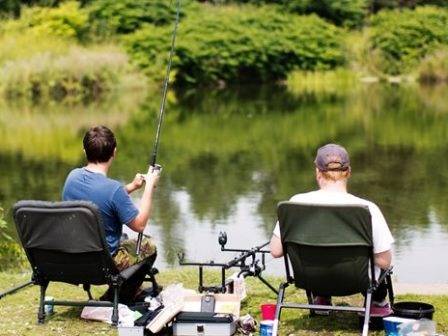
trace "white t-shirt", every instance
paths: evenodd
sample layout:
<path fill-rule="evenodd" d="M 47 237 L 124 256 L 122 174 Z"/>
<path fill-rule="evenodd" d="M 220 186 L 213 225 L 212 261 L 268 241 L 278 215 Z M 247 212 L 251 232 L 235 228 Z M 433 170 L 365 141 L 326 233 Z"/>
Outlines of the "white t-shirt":
<path fill-rule="evenodd" d="M 289 201 L 294 202 L 309 204 L 336 205 L 367 205 L 371 214 L 372 224 L 373 249 L 375 254 L 391 250 L 394 240 L 384 217 L 377 205 L 367 200 L 355 196 L 346 192 L 320 190 L 294 195 Z M 277 222 L 273 232 L 274 236 L 281 237 L 279 223 Z M 379 268 L 376 267 L 376 273 L 378 277 Z"/>

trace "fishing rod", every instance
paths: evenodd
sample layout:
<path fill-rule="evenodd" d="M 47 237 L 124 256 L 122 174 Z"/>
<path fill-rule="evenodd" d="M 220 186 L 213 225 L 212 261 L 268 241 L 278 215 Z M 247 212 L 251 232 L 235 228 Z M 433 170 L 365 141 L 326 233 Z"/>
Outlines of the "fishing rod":
<path fill-rule="evenodd" d="M 154 170 L 160 170 L 161 166 L 156 164 L 156 160 L 159 147 L 161 132 L 161 127 L 163 122 L 166 103 L 167 94 L 171 69 L 173 56 L 175 51 L 175 44 L 180 16 L 180 4 L 181 0 L 177 0 L 176 11 L 176 15 L 174 27 L 171 40 L 171 45 L 165 77 L 162 92 L 162 97 L 160 105 L 159 114 L 159 118 L 157 127 L 155 140 L 153 150 L 150 157 L 150 166 L 152 166 Z M 139 233 L 138 235 L 136 251 L 137 256 L 139 256 L 141 248 L 143 233 Z"/>

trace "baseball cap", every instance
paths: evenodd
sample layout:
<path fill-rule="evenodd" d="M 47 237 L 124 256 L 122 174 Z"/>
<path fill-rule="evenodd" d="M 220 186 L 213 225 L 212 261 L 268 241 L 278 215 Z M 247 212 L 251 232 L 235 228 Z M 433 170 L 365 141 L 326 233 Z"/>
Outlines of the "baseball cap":
<path fill-rule="evenodd" d="M 316 157 L 315 162 L 316 167 L 321 171 L 347 171 L 350 167 L 350 162 L 348 153 L 345 148 L 339 145 L 335 144 L 328 144 L 323 146 L 318 149 Z"/>

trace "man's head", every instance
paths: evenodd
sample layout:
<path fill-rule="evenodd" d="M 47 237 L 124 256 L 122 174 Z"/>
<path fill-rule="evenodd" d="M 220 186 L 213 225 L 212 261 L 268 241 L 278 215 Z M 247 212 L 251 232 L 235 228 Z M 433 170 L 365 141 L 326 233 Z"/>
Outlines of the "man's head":
<path fill-rule="evenodd" d="M 350 176 L 351 170 L 349 156 L 345 148 L 339 145 L 335 144 L 328 144 L 318 149 L 315 161 L 316 171 L 318 181 L 322 180 L 324 182 L 337 182 L 339 181 L 346 182 Z"/>
<path fill-rule="evenodd" d="M 104 126 L 96 126 L 89 129 L 86 133 L 83 140 L 83 145 L 84 149 L 88 162 L 93 163 L 104 163 L 109 161 L 114 155 L 116 147 L 116 140 L 114 135 L 112 131 L 108 128 Z"/>

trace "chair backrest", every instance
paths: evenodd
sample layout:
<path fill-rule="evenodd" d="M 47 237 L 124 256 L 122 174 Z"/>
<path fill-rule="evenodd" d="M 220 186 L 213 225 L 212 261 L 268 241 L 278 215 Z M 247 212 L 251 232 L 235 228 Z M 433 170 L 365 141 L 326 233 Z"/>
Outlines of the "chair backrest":
<path fill-rule="evenodd" d="M 373 272 L 373 244 L 370 212 L 367 206 L 359 205 L 327 205 L 305 204 L 290 202 L 281 202 L 278 206 L 278 216 L 287 272 L 289 277 L 289 268 L 288 257 L 293 269 L 295 286 L 311 291 L 316 295 L 327 296 L 344 296 L 366 291 L 371 284 L 369 272 Z"/>
<path fill-rule="evenodd" d="M 78 284 L 107 284 L 110 280 L 110 276 L 119 273 L 112 259 L 108 250 L 100 214 L 96 206 L 90 202 L 80 201 L 58 202 L 32 201 L 20 201 L 14 205 L 13 215 L 19 237 L 33 270 L 34 277 L 37 282 L 56 281 Z"/>

